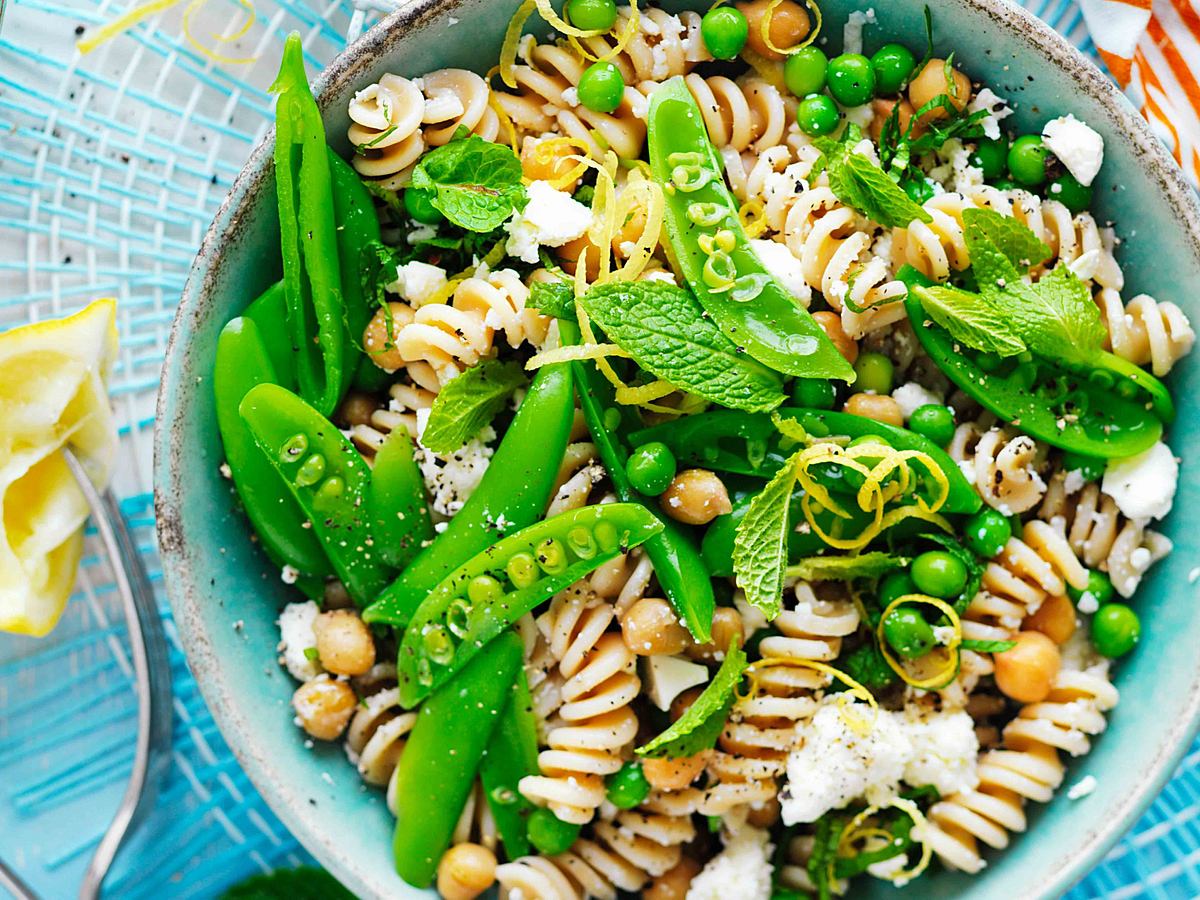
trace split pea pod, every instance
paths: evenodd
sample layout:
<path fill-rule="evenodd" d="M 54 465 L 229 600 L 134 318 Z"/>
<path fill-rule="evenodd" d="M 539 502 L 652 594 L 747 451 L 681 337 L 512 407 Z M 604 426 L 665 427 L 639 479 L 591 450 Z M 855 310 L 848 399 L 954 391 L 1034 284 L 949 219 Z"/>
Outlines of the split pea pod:
<path fill-rule="evenodd" d="M 364 292 L 360 276 L 364 248 L 380 241 L 380 227 L 370 194 L 351 165 L 330 149 L 328 153 L 331 181 L 333 207 L 340 265 L 339 269 L 345 324 L 347 332 L 344 350 L 343 379 L 342 389 L 347 388 L 357 372 L 367 366 L 376 371 L 380 371 L 362 350 L 363 334 L 374 312 Z"/>
<path fill-rule="evenodd" d="M 326 576 L 333 571 L 320 542 L 312 530 L 302 527 L 307 517 L 286 483 L 258 445 L 239 413 L 239 407 L 248 392 L 260 384 L 274 384 L 278 378 L 271 351 L 263 336 L 263 331 L 251 317 L 240 317 L 232 320 L 223 328 L 218 340 L 213 382 L 217 422 L 230 472 L 245 512 L 268 554 L 275 562 L 292 566 L 305 575 Z"/>
<path fill-rule="evenodd" d="M 515 681 L 522 666 L 522 642 L 511 630 L 485 646 L 451 683 L 445 684 L 424 703 L 402 752 L 395 777 L 396 821 L 393 844 L 396 871 L 408 884 L 424 888 L 431 884 L 442 856 L 451 843 L 452 835 L 480 767 L 481 761 L 506 705 L 512 701 Z"/>
<path fill-rule="evenodd" d="M 668 249 L 704 310 L 730 339 L 754 358 L 780 372 L 807 377 L 855 380 L 855 372 L 806 309 L 770 274 L 751 247 L 738 218 L 738 208 L 724 181 L 722 164 L 708 136 L 704 118 L 682 77 L 674 77 L 658 86 L 651 97 L 647 115 L 649 160 L 654 176 L 665 188 L 665 223 Z"/>
<path fill-rule="evenodd" d="M 407 708 L 413 707 L 457 674 L 481 649 L 524 614 L 610 560 L 662 531 L 662 523 L 640 504 L 612 503 L 580 508 L 541 521 L 495 543 L 460 566 L 432 590 L 417 609 L 401 640 L 398 663 L 399 700 Z"/>
<path fill-rule="evenodd" d="M 534 806 L 519 793 L 519 780 L 526 776 L 539 774 L 537 726 L 527 679 L 523 667 L 517 674 L 512 694 L 493 733 L 480 768 L 480 779 L 507 857 L 512 860 L 527 855 L 532 851 L 527 831 L 527 819 Z"/>
<path fill-rule="evenodd" d="M 539 370 L 477 488 L 441 535 L 415 558 L 402 573 L 364 613 L 364 621 L 403 627 L 429 593 L 446 575 L 503 536 L 538 521 L 548 503 L 567 444 L 574 409 L 571 370 L 561 363 Z"/>
<path fill-rule="evenodd" d="M 288 326 L 297 356 L 297 376 L 300 395 L 325 417 L 333 413 L 345 385 L 346 326 L 328 149 L 320 113 L 307 82 L 299 33 L 292 33 L 286 41 L 280 71 L 270 90 L 277 94 L 274 160 Z"/>
<path fill-rule="evenodd" d="M 296 354 L 289 331 L 286 326 L 287 305 L 285 288 L 281 280 L 269 287 L 247 307 L 242 316 L 251 320 L 257 325 L 260 337 L 274 368 L 275 378 L 273 382 L 294 391 L 296 387 Z"/>
<path fill-rule="evenodd" d="M 385 563 L 399 570 L 408 564 L 435 535 L 425 496 L 425 485 L 413 454 L 412 440 L 404 429 L 398 429 L 389 434 L 375 456 L 367 497 L 367 512 L 369 516 L 375 549 Z"/>
<path fill-rule="evenodd" d="M 370 470 L 358 452 L 332 423 L 297 395 L 277 385 L 261 383 L 249 391 L 240 404 L 239 413 L 265 457 L 287 485 L 349 594 L 361 606 L 371 601 L 386 584 L 390 572 L 374 544 L 365 502 L 371 479 Z"/>

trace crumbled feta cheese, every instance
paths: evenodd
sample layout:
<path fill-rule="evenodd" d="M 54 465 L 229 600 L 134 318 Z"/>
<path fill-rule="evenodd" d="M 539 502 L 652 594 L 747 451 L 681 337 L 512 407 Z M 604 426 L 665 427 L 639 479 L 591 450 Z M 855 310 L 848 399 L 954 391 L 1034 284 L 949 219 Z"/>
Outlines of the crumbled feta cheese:
<path fill-rule="evenodd" d="M 1079 492 L 1084 487 L 1087 482 L 1081 469 L 1074 469 L 1067 472 L 1063 484 L 1064 492 L 1069 496 Z"/>
<path fill-rule="evenodd" d="M 896 388 L 892 393 L 892 398 L 896 401 L 900 408 L 905 421 L 909 420 L 916 409 L 925 405 L 941 405 L 941 400 L 937 395 L 918 383 L 910 381 Z"/>
<path fill-rule="evenodd" d="M 864 24 L 875 24 L 877 20 L 874 8 L 870 8 L 864 12 L 856 10 L 849 13 L 847 21 L 843 29 L 843 52 L 849 54 L 862 54 Z"/>
<path fill-rule="evenodd" d="M 280 576 L 282 582 L 289 585 L 294 585 L 298 581 L 299 575 L 299 570 L 288 564 L 282 565 Z"/>
<path fill-rule="evenodd" d="M 666 655 L 651 655 L 645 657 L 644 668 L 644 682 L 648 696 L 660 710 L 667 711 L 675 698 L 690 688 L 705 683 L 709 677 L 709 670 L 704 666 L 679 657 Z"/>
<path fill-rule="evenodd" d="M 676 285 L 675 277 L 670 271 L 661 269 L 644 272 L 640 279 L 646 281 L 659 282 Z"/>
<path fill-rule="evenodd" d="M 874 118 L 875 114 L 874 107 L 869 102 L 855 107 L 840 107 L 846 121 L 855 125 L 861 129 L 866 130 Z"/>
<path fill-rule="evenodd" d="M 1093 793 L 1096 788 L 1098 783 L 1096 778 L 1091 775 L 1086 775 L 1076 783 L 1069 788 L 1067 793 L 1068 799 L 1075 800 L 1081 799 Z"/>
<path fill-rule="evenodd" d="M 458 512 L 477 487 L 488 467 L 494 450 L 487 444 L 496 439 L 495 431 L 488 425 L 476 436 L 459 449 L 448 454 L 438 454 L 418 443 L 414 455 L 431 498 L 432 509 L 440 515 L 451 517 Z M 423 430 L 428 418 L 428 410 L 418 410 L 417 415 L 419 435 Z"/>
<path fill-rule="evenodd" d="M 1083 186 L 1091 186 L 1102 165 L 1104 148 L 1102 136 L 1085 123 L 1070 114 L 1047 122 L 1042 133 L 1045 145 L 1062 163 L 1074 178 Z"/>
<path fill-rule="evenodd" d="M 386 286 L 386 290 L 399 295 L 417 309 L 428 302 L 433 296 L 447 284 L 446 272 L 442 268 L 419 261 L 413 261 L 396 267 L 396 280 Z"/>
<path fill-rule="evenodd" d="M 311 680 L 324 672 L 317 658 L 309 659 L 306 650 L 314 657 L 316 641 L 312 625 L 320 611 L 317 604 L 312 600 L 288 604 L 281 613 L 278 620 L 281 637 L 278 647 L 281 661 L 293 678 L 303 682 Z"/>
<path fill-rule="evenodd" d="M 1001 137 L 1000 121 L 1012 115 L 1013 111 L 1008 105 L 1007 101 L 997 95 L 989 88 L 984 87 L 976 94 L 968 104 L 967 109 L 968 113 L 972 113 L 987 109 L 988 114 L 978 121 L 986 137 L 995 141 Z"/>
<path fill-rule="evenodd" d="M 750 246 L 769 273 L 795 298 L 807 307 L 811 299 L 811 290 L 804 277 L 802 265 L 785 244 L 765 239 L 750 240 Z"/>
<path fill-rule="evenodd" d="M 1102 491 L 1112 497 L 1123 514 L 1133 519 L 1163 518 L 1171 509 L 1178 483 L 1179 465 L 1169 447 L 1161 441 L 1142 453 L 1132 457 L 1109 461 L 1102 482 Z"/>
<path fill-rule="evenodd" d="M 544 181 L 535 181 L 528 187 L 528 203 L 524 211 L 513 218 L 505 227 L 509 235 L 505 248 L 506 254 L 534 265 L 539 261 L 538 246 L 558 247 L 583 235 L 592 223 L 591 209 L 574 200 L 568 192 L 557 190 Z"/>
<path fill-rule="evenodd" d="M 945 625 L 947 626 L 934 626 L 932 630 L 936 643 L 942 646 L 947 646 L 951 643 L 955 636 L 956 632 L 953 626 Z"/>
<path fill-rule="evenodd" d="M 768 900 L 772 892 L 772 866 L 770 859 L 774 849 L 767 831 L 744 824 L 744 820 L 728 815 L 722 835 L 724 847 L 691 882 L 685 900 Z"/>
<path fill-rule="evenodd" d="M 904 711 L 904 731 L 912 744 L 912 755 L 905 764 L 903 780 L 912 786 L 934 785 L 943 796 L 974 789 L 977 785 L 976 761 L 979 749 L 973 719 L 963 710 L 947 710 L 933 711 L 915 704 L 909 704 Z"/>
<path fill-rule="evenodd" d="M 984 180 L 982 169 L 971 164 L 971 153 L 963 143 L 955 138 L 945 142 L 936 155 L 949 165 L 949 172 L 944 174 L 940 180 L 955 192 L 964 193 L 983 184 Z"/>

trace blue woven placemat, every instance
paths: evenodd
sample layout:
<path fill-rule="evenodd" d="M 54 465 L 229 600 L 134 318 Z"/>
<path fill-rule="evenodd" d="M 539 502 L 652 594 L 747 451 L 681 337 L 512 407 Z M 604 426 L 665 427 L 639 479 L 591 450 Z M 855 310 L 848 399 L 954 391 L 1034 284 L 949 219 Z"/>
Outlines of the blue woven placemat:
<path fill-rule="evenodd" d="M 208 0 L 191 15 L 191 36 L 229 56 L 259 57 L 255 63 L 218 64 L 193 48 L 182 32 L 186 0 L 83 58 L 73 49 L 77 35 L 122 13 L 129 0 L 10 0 L 0 39 L 0 327 L 74 311 L 96 296 L 117 296 L 122 346 L 111 389 L 125 444 L 115 485 L 156 585 L 162 580 L 154 547 L 150 463 L 155 394 L 169 325 L 195 250 L 222 197 L 272 116 L 268 85 L 283 35 L 296 28 L 304 35 L 310 68 L 317 69 L 344 47 L 345 36 L 387 6 L 385 0 L 260 0 L 249 31 L 235 43 L 219 43 L 213 34 L 238 31 L 244 8 L 235 0 Z M 78 587 L 58 632 L 41 642 L 0 635 L 0 853 L 43 897 L 73 897 L 87 859 L 115 807 L 132 760 L 135 706 L 123 629 L 107 568 L 90 543 Z M 173 659 L 175 728 L 173 766 L 156 811 L 108 883 L 111 897 L 210 897 L 248 875 L 309 860 L 305 852 L 268 809 L 226 747 L 191 677 L 164 600 L 162 610 Z M 1200 742 L 1142 820 L 1070 897 L 1175 898 L 1200 897 Z M 1089 53 L 1093 52 L 1075 0 L 1026 0 L 1025 4 Z"/>

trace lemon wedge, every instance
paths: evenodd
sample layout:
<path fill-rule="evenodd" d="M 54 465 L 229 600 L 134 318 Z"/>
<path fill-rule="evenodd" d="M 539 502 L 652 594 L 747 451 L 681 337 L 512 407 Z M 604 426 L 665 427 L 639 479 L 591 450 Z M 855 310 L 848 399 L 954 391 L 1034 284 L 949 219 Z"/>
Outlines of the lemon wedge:
<path fill-rule="evenodd" d="M 118 441 L 106 385 L 117 352 L 116 307 L 113 300 L 98 300 L 73 316 L 19 327 L 0 334 L 0 610 L 0 630 L 43 637 L 56 625 L 71 592 L 83 547 L 83 526 L 90 510 L 59 449 L 69 446 L 98 488 L 106 485 L 112 473 Z"/>

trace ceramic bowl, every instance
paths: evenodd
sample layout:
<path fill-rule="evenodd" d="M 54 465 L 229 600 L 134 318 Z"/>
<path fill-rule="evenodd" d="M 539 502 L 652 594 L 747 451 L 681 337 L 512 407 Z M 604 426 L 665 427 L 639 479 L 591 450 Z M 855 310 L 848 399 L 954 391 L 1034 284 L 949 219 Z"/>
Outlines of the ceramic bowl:
<path fill-rule="evenodd" d="M 380 791 L 365 788 L 339 745 L 306 749 L 288 704 L 294 685 L 275 660 L 277 612 L 293 595 L 252 543 L 228 483 L 217 471 L 223 457 L 215 423 L 211 371 L 219 329 L 278 275 L 266 261 L 279 258 L 270 136 L 254 151 L 203 241 L 174 323 L 159 401 L 155 470 L 158 534 L 168 596 L 195 676 L 229 745 L 272 808 L 307 848 L 355 893 L 363 897 L 416 897 L 391 869 L 392 822 Z M 1195 651 L 1200 615 L 1188 574 L 1196 563 L 1200 533 L 1189 517 L 1200 502 L 1200 480 L 1191 480 L 1200 446 L 1200 365 L 1189 359 L 1170 376 L 1180 413 L 1169 439 L 1185 464 L 1175 513 L 1165 526 L 1177 549 L 1146 578 L 1136 603 L 1144 626 L 1141 646 L 1115 670 L 1122 701 L 1091 754 L 1072 765 L 1060 795 L 1047 806 L 1029 806 L 1029 829 L 975 878 L 938 871 L 904 892 L 925 898 L 1055 897 L 1086 872 L 1133 822 L 1170 775 L 1195 729 L 1200 701 L 1200 656 Z M 1007 124 L 1028 132 L 1052 117 L 1072 111 L 1098 130 L 1106 140 L 1106 161 L 1095 192 L 1097 219 L 1117 221 L 1129 297 L 1140 291 L 1177 302 L 1197 321 L 1200 309 L 1187 286 L 1200 285 L 1200 219 L 1194 194 L 1155 137 L 1106 77 L 1033 16 L 1005 0 L 962 0 L 935 4 L 936 47 L 942 57 L 952 51 L 966 71 L 1015 103 L 1018 112 Z M 445 65 L 483 70 L 494 62 L 516 0 L 417 0 L 384 21 L 335 60 L 316 81 L 328 135 L 344 154 L 349 96 L 388 70 L 413 77 Z M 837 50 L 848 12 L 875 6 L 882 24 L 867 27 L 867 47 L 898 38 L 914 49 L 924 45 L 923 0 L 822 0 L 830 51 Z M 1095 791 L 1079 801 L 1066 798 L 1065 787 L 1087 774 L 1098 779 Z M 890 896 L 894 889 L 883 883 L 863 886 L 864 896 Z"/>

